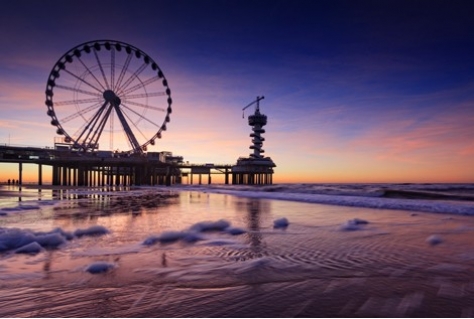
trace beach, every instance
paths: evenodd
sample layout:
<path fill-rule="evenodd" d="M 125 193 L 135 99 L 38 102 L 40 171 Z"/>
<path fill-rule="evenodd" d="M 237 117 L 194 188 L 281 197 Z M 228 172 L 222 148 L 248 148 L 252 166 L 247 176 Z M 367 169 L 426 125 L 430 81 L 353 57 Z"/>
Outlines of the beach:
<path fill-rule="evenodd" d="M 18 247 L 0 251 L 0 304 L 2 317 L 471 317 L 474 313 L 474 217 L 468 214 L 474 207 L 469 197 L 471 190 L 456 193 L 461 199 L 443 197 L 440 202 L 425 198 L 396 200 L 391 190 L 383 201 L 377 196 L 369 200 L 366 194 L 332 194 L 342 205 L 296 200 L 283 196 L 277 185 L 263 194 L 255 189 L 182 187 L 82 188 L 24 187 L 20 193 L 13 185 L 0 189 L 0 235 L 16 231 L 17 238 L 65 238 L 61 244 L 43 248 L 38 253 L 17 253 Z M 327 200 L 317 193 L 319 201 Z"/>

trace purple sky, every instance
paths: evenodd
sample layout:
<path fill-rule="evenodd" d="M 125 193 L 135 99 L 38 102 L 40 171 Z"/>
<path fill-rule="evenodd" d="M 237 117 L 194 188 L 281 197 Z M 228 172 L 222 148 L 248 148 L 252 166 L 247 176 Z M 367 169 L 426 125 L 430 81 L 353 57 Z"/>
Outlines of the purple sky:
<path fill-rule="evenodd" d="M 152 151 L 169 150 L 194 163 L 234 163 L 239 156 L 250 154 L 250 128 L 242 117 L 242 108 L 260 95 L 265 95 L 260 108 L 269 118 L 263 147 L 277 164 L 275 180 L 279 182 L 474 182 L 474 36 L 474 1 L 311 1 L 294 0 L 290 1 L 94 1 L 16 1 L 1 2 L 0 19 L 0 143 L 52 147 L 55 134 L 44 105 L 46 80 L 53 66 L 64 53 L 80 43 L 101 39 L 112 39 L 132 44 L 149 54 L 159 65 L 167 77 L 173 96 L 173 113 L 167 130 Z"/>

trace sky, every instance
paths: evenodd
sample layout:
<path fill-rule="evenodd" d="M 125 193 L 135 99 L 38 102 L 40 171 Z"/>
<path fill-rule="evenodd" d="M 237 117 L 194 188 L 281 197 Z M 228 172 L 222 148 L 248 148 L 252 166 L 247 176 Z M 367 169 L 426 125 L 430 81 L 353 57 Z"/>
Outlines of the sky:
<path fill-rule="evenodd" d="M 126 42 L 144 51 L 157 62 L 167 78 L 173 100 L 173 111 L 167 131 L 150 151 L 170 151 L 192 163 L 211 163 L 234 164 L 239 157 L 250 155 L 251 129 L 242 114 L 242 108 L 261 96 L 260 109 L 268 118 L 263 148 L 276 164 L 274 183 L 293 182 L 474 182 L 474 2 L 454 0 L 315 1 L 311 0 L 221 0 L 53 1 L 16 0 L 0 3 L 0 144 L 48 147 L 54 146 L 55 130 L 46 114 L 45 95 L 46 80 L 52 68 L 61 56 L 75 46 L 88 41 L 108 39 Z M 13 167 L 0 163 L 0 179 L 5 178 Z M 246 118 L 254 110 L 250 108 L 245 113 Z"/>

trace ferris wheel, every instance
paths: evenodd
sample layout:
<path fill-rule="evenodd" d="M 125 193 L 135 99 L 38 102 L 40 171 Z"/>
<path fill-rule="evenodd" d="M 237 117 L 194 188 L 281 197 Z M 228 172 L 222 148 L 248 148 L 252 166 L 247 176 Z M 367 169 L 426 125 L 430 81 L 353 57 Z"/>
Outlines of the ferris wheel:
<path fill-rule="evenodd" d="M 110 40 L 99 40 L 83 43 L 73 48 L 64 54 L 54 66 L 48 78 L 46 89 L 46 99 L 47 113 L 51 118 L 51 124 L 57 128 L 56 132 L 63 137 L 63 142 L 69 144 L 74 150 L 93 151 L 100 149 L 119 150 L 129 153 L 142 153 L 147 150 L 148 145 L 155 145 L 155 141 L 160 138 L 170 119 L 172 99 L 167 80 L 156 62 L 143 51 L 127 43 Z"/>

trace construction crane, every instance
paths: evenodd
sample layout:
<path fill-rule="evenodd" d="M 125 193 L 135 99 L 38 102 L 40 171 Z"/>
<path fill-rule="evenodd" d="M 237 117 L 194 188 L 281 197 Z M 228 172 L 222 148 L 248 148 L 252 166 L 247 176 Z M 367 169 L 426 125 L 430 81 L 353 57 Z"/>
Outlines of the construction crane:
<path fill-rule="evenodd" d="M 246 106 L 242 109 L 242 118 L 244 118 L 244 112 L 246 109 L 254 104 L 256 104 L 256 106 L 255 113 L 259 113 L 259 101 L 265 98 L 263 97 L 265 96 L 257 96 L 256 100 L 252 102 Z"/>

